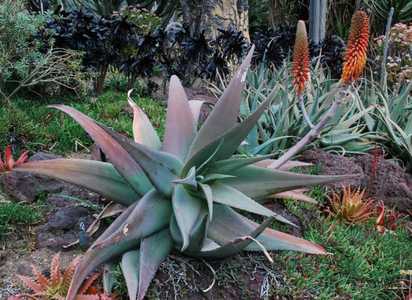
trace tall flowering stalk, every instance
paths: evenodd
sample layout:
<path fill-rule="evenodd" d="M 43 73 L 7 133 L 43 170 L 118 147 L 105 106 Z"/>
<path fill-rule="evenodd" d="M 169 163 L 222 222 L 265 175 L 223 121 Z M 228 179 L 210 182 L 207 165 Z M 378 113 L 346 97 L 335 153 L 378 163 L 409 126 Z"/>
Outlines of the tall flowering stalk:
<path fill-rule="evenodd" d="M 283 165 L 290 159 L 304 149 L 305 146 L 319 136 L 320 132 L 327 124 L 330 119 L 335 115 L 338 108 L 351 94 L 346 92 L 350 83 L 359 78 L 362 73 L 366 63 L 368 42 L 369 38 L 369 19 L 366 13 L 362 11 L 357 11 L 353 16 L 347 50 L 346 52 L 341 82 L 334 87 L 327 96 L 332 102 L 331 106 L 316 125 L 311 124 L 304 107 L 303 94 L 305 84 L 309 78 L 309 56 L 306 51 L 307 45 L 306 29 L 303 21 L 299 21 L 297 31 L 292 72 L 294 78 L 293 83 L 305 118 L 312 129 L 296 144 L 287 151 L 270 166 L 273 168 L 279 168 Z"/>
<path fill-rule="evenodd" d="M 304 103 L 303 93 L 305 89 L 305 86 L 310 77 L 310 68 L 309 45 L 307 35 L 306 27 L 304 21 L 299 21 L 297 27 L 295 43 L 294 48 L 292 68 L 293 82 L 294 87 L 296 94 L 299 99 L 299 103 L 304 117 L 307 123 L 313 128 L 313 125 L 307 113 Z"/>
<path fill-rule="evenodd" d="M 369 17 L 365 12 L 361 11 L 357 11 L 353 16 L 351 25 L 349 38 L 346 52 L 344 62 L 343 70 L 341 79 L 346 85 L 358 79 L 362 73 L 366 63 L 367 55 L 367 51 L 369 39 Z"/>

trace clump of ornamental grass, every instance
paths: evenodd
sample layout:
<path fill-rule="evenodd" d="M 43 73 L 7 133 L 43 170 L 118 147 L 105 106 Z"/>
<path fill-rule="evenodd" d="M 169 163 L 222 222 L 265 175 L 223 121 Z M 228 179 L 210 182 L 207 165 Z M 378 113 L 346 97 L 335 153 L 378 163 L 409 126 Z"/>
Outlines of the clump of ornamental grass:
<path fill-rule="evenodd" d="M 46 175 L 83 186 L 127 207 L 124 211 L 91 246 L 84 255 L 75 271 L 66 300 L 74 300 L 83 282 L 92 271 L 102 264 L 109 264 L 119 258 L 128 289 L 130 299 L 143 299 L 151 281 L 162 261 L 174 250 L 186 255 L 206 259 L 219 259 L 234 255 L 242 251 L 262 251 L 270 258 L 268 250 L 291 250 L 314 254 L 327 254 L 324 248 L 311 242 L 270 228 L 274 220 L 294 226 L 290 221 L 272 211 L 263 205 L 273 195 L 305 187 L 338 181 L 353 176 L 315 176 L 282 171 L 295 153 L 315 137 L 313 133 L 321 129 L 326 123 L 317 124 L 295 148 L 275 161 L 272 156 L 246 157 L 236 155 L 237 150 L 274 98 L 276 90 L 272 91 L 248 118 L 238 123 L 242 91 L 253 54 L 252 48 L 207 119 L 199 129 L 198 122 L 202 101 L 189 101 L 178 78 L 173 75 L 170 81 L 165 136 L 161 141 L 145 113 L 128 97 L 134 112 L 133 128 L 134 140 L 129 139 L 68 106 L 60 105 L 53 106 L 69 115 L 81 125 L 109 159 L 110 163 L 96 161 L 72 159 L 60 159 L 26 163 L 14 170 Z M 260 225 L 246 216 L 242 212 L 266 217 Z M 335 95 L 344 87 L 339 85 L 329 97 L 333 100 Z M 270 159 L 270 163 L 259 166 L 255 164 Z M 327 115 L 335 113 L 333 108 Z"/>

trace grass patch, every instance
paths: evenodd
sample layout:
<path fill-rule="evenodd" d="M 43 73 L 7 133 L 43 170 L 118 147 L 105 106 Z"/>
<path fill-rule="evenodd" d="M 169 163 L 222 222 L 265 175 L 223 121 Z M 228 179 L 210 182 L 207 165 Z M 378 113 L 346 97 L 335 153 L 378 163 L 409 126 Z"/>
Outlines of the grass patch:
<path fill-rule="evenodd" d="M 3 150 L 6 145 L 11 143 L 20 147 L 34 151 L 45 150 L 60 154 L 64 154 L 81 150 L 90 146 L 92 142 L 80 126 L 69 117 L 55 110 L 47 108 L 47 104 L 63 103 L 72 106 L 100 122 L 115 129 L 117 131 L 132 136 L 132 114 L 125 109 L 127 106 L 127 97 L 125 93 L 108 91 L 93 101 L 90 99 L 75 102 L 74 99 L 50 100 L 43 102 L 20 99 L 14 99 L 11 106 L 4 106 L 0 108 L 0 146 Z M 163 105 L 159 102 L 149 98 L 136 98 L 137 102 L 148 115 L 153 124 L 161 137 L 164 131 L 165 109 Z"/>
<path fill-rule="evenodd" d="M 411 242 L 406 229 L 402 226 L 393 234 L 380 235 L 375 229 L 373 222 L 360 225 L 346 225 L 335 220 L 320 218 L 306 232 L 304 238 L 324 246 L 328 252 L 332 253 L 332 256 L 312 256 L 290 252 L 281 254 L 278 262 L 284 271 L 287 284 L 280 294 L 291 296 L 294 298 L 311 297 L 318 299 L 396 299 L 401 295 L 400 284 L 401 276 L 399 271 L 412 269 L 412 254 L 410 250 Z"/>
<path fill-rule="evenodd" d="M 3 237 L 12 231 L 14 226 L 23 225 L 31 225 L 36 223 L 40 221 L 42 217 L 41 213 L 31 206 L 21 204 L 17 203 L 0 203 L 0 238 Z"/>

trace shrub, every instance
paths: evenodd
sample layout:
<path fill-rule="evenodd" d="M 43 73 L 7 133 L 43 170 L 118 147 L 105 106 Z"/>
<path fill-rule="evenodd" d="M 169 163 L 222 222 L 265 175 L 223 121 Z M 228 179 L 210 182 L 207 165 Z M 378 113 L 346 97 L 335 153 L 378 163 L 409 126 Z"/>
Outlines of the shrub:
<path fill-rule="evenodd" d="M 0 45 L 0 94 L 2 98 L 8 100 L 22 90 L 33 90 L 33 88 L 57 86 L 74 89 L 77 79 L 76 68 L 73 62 L 76 61 L 76 54 L 65 50 L 59 50 L 52 47 L 52 41 L 48 39 L 47 44 L 51 46 L 45 50 L 43 41 L 36 38 L 37 33 L 45 23 L 45 17 L 38 14 L 31 14 L 25 9 L 23 1 L 16 1 L 6 0 L 0 4 L 0 40 L 2 41 Z"/>
<path fill-rule="evenodd" d="M 391 28 L 389 38 L 389 55 L 387 58 L 386 66 L 388 74 L 388 80 L 389 86 L 396 87 L 412 82 L 412 25 L 402 24 L 404 23 L 398 23 Z M 381 36 L 376 39 L 380 55 L 376 57 L 376 61 L 379 62 L 383 59 L 384 44 L 385 36 Z"/>

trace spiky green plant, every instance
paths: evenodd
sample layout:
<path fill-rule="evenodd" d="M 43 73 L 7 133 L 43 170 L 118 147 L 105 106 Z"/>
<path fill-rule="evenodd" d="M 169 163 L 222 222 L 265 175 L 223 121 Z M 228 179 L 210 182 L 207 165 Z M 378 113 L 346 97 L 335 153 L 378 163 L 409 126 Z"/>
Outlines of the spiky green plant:
<path fill-rule="evenodd" d="M 260 105 L 273 89 L 277 89 L 274 99 L 245 140 L 239 150 L 243 153 L 249 155 L 266 155 L 271 153 L 280 155 L 286 151 L 309 132 L 311 128 L 305 119 L 299 107 L 299 102 L 296 98 L 293 88 L 289 65 L 285 64 L 276 70 L 261 63 L 247 74 L 247 89 L 243 96 L 240 112 L 242 118 L 246 118 Z M 319 147 L 326 151 L 345 153 L 363 153 L 373 149 L 375 143 L 382 137 L 367 128 L 368 120 L 372 118 L 371 114 L 374 109 L 374 104 L 363 100 L 363 84 L 358 87 L 353 87 L 351 100 L 341 105 L 336 114 L 329 120 L 320 133 L 319 138 L 308 144 L 306 148 Z M 333 90 L 336 81 L 331 79 L 322 69 L 317 67 L 311 71 L 311 81 L 307 83 L 305 107 L 312 122 L 317 124 L 331 105 L 331 99 L 326 96 Z M 210 89 L 212 93 L 218 96 L 222 95 L 226 80 L 223 78 L 219 85 L 210 84 Z"/>
<path fill-rule="evenodd" d="M 268 157 L 242 158 L 233 155 L 272 100 L 273 93 L 246 119 L 238 123 L 241 93 L 253 53 L 253 47 L 210 115 L 198 130 L 198 118 L 201 102 L 188 100 L 182 85 L 175 75 L 170 82 L 165 136 L 162 144 L 145 113 L 129 98 L 134 111 L 133 127 L 135 141 L 131 140 L 94 121 L 75 109 L 61 105 L 53 106 L 74 118 L 107 155 L 111 163 L 72 159 L 30 162 L 18 167 L 17 171 L 32 172 L 57 178 L 84 186 L 128 207 L 93 244 L 85 254 L 76 270 L 67 298 L 73 300 L 85 277 L 99 265 L 121 257 L 123 271 L 131 299 L 142 299 L 160 264 L 173 249 L 194 257 L 211 258 L 221 258 L 233 255 L 241 251 L 292 250 L 315 254 L 325 254 L 325 250 L 320 246 L 299 238 L 268 228 L 274 219 L 293 225 L 286 219 L 263 206 L 266 199 L 274 194 L 303 187 L 341 180 L 348 176 L 314 176 L 287 172 L 253 165 Z M 258 224 L 242 215 L 241 211 L 268 217 L 262 224 Z"/>

